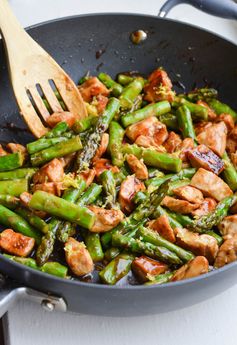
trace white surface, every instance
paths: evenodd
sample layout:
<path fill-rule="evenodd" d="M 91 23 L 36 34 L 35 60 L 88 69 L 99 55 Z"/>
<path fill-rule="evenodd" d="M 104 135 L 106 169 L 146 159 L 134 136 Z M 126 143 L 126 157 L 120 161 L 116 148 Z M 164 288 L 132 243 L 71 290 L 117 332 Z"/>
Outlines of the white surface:
<path fill-rule="evenodd" d="M 122 318 L 108 318 L 79 315 L 53 313 L 49 314 L 38 307 L 25 301 L 21 301 L 9 313 L 10 345 L 40 345 L 44 344 L 51 345 L 72 345 L 76 344 L 91 345 L 97 344 L 124 345 L 131 344 L 142 345 L 146 343 L 158 345 L 198 345 L 202 344 L 209 345 L 220 345 L 224 344 L 237 345 L 237 329 L 236 325 L 237 303 L 237 285 L 219 296 L 197 305 L 183 310 L 161 315 L 126 319 Z M 53 18 L 82 13 L 114 11 L 156 14 L 163 0 L 139 0 L 135 1 L 121 0 L 117 1 L 105 0 L 92 0 L 88 1 L 70 0 L 9 0 L 14 10 L 23 25 L 26 26 Z M 208 16 L 188 6 L 182 5 L 173 10 L 169 17 L 199 25 L 237 42 L 237 24 L 229 21 Z"/>

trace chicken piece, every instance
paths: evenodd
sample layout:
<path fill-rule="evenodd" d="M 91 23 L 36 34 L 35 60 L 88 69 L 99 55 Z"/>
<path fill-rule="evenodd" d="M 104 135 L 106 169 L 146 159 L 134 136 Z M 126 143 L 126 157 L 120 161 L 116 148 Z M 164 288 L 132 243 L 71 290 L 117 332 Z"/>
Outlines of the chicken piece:
<path fill-rule="evenodd" d="M 211 126 L 212 126 L 213 123 L 211 122 L 202 121 L 195 124 L 195 132 L 196 136 L 198 135 L 204 130 Z"/>
<path fill-rule="evenodd" d="M 63 179 L 64 175 L 64 171 L 62 163 L 59 159 L 56 158 L 42 167 L 34 174 L 33 179 L 33 183 L 36 184 L 40 184 L 50 182 L 61 182 Z"/>
<path fill-rule="evenodd" d="M 203 202 L 201 203 L 200 207 L 190 213 L 193 215 L 193 216 L 198 218 L 202 216 L 206 215 L 212 211 L 216 208 L 217 202 L 212 198 L 205 198 Z"/>
<path fill-rule="evenodd" d="M 232 162 L 236 170 L 237 170 L 237 152 L 233 153 L 231 153 L 230 156 Z"/>
<path fill-rule="evenodd" d="M 220 247 L 215 260 L 214 265 L 215 268 L 219 268 L 224 266 L 225 265 L 234 261 L 236 261 L 237 257 L 237 236 L 235 235 L 232 236 L 226 239 Z"/>
<path fill-rule="evenodd" d="M 136 139 L 135 144 L 137 145 L 146 148 L 154 148 L 156 151 L 161 152 L 166 152 L 166 150 L 164 146 L 160 145 L 156 145 L 156 144 L 153 138 L 142 135 L 141 135 Z"/>
<path fill-rule="evenodd" d="M 32 187 L 32 191 L 34 192 L 39 190 L 42 191 L 58 196 L 62 196 L 61 195 L 62 190 L 64 190 L 63 183 L 61 182 L 43 182 L 45 183 L 40 183 L 36 184 Z"/>
<path fill-rule="evenodd" d="M 176 151 L 177 147 L 179 147 L 180 146 L 182 142 L 181 137 L 177 134 L 175 132 L 171 131 L 167 139 L 164 144 L 163 144 L 165 148 L 168 153 L 172 153 Z"/>
<path fill-rule="evenodd" d="M 185 200 L 182 200 L 174 198 L 166 195 L 162 202 L 162 205 L 168 208 L 172 211 L 183 214 L 189 214 L 193 211 L 198 208 L 200 204 L 197 203 L 193 204 Z"/>
<path fill-rule="evenodd" d="M 95 206 L 96 205 L 91 205 L 87 207 L 96 215 L 96 219 L 94 224 L 90 230 L 91 232 L 102 233 L 106 232 L 112 229 L 118 225 L 123 219 L 124 218 L 124 214 L 120 210 L 110 209 L 110 210 Z"/>
<path fill-rule="evenodd" d="M 7 229 L 0 233 L 0 248 L 4 251 L 10 254 L 22 257 L 26 257 L 31 253 L 33 249 L 35 244 L 35 240 L 32 238 L 15 232 L 11 229 Z"/>
<path fill-rule="evenodd" d="M 191 186 L 187 185 L 185 186 L 183 186 L 173 189 L 173 193 L 178 197 L 191 203 L 195 203 L 200 205 L 203 201 L 204 199 L 203 195 L 201 191 Z"/>
<path fill-rule="evenodd" d="M 131 170 L 139 180 L 144 180 L 148 179 L 148 170 L 146 166 L 143 162 L 143 161 L 138 159 L 135 155 L 131 154 L 129 154 L 126 156 L 126 160 Z"/>
<path fill-rule="evenodd" d="M 122 211 L 126 213 L 130 213 L 133 209 L 134 205 L 132 201 L 132 199 L 137 192 L 145 190 L 145 187 L 143 183 L 134 176 L 136 175 L 130 175 L 132 176 L 127 176 L 125 180 L 122 183 L 120 187 L 119 196 L 119 201 Z"/>
<path fill-rule="evenodd" d="M 30 200 L 31 202 L 32 194 L 28 193 L 29 192 L 25 192 L 21 194 L 19 198 L 20 198 L 21 203 L 24 207 L 28 208 L 29 204 Z"/>
<path fill-rule="evenodd" d="M 168 138 L 168 133 L 165 125 L 158 121 L 159 120 L 155 117 L 153 116 L 148 118 L 131 125 L 127 128 L 125 134 L 126 132 L 127 137 L 134 142 L 136 142 L 137 138 L 142 135 L 143 136 L 153 139 L 152 143 L 157 146 L 162 145 L 164 141 Z"/>
<path fill-rule="evenodd" d="M 237 148 L 237 140 L 233 139 L 229 136 L 227 138 L 226 149 L 229 154 L 234 153 L 236 152 Z"/>
<path fill-rule="evenodd" d="M 144 88 L 144 92 L 145 94 L 144 99 L 150 102 L 155 102 L 165 100 L 169 100 L 167 101 L 172 102 L 174 99 L 174 93 L 172 90 L 172 83 L 170 79 L 165 71 L 159 68 L 158 68 L 151 73 L 148 78 L 148 83 Z"/>
<path fill-rule="evenodd" d="M 233 117 L 229 114 L 224 113 L 220 114 L 216 119 L 216 123 L 217 122 L 223 121 L 226 125 L 228 132 L 229 132 L 233 129 L 234 129 L 235 124 L 234 121 Z"/>
<path fill-rule="evenodd" d="M 227 128 L 224 122 L 222 120 L 221 122 L 213 124 L 205 129 L 197 136 L 197 140 L 199 144 L 204 144 L 208 147 L 215 153 L 219 156 L 222 157 L 224 153 L 226 148 L 227 136 Z"/>
<path fill-rule="evenodd" d="M 188 151 L 188 157 L 193 167 L 200 168 L 200 167 L 213 172 L 214 173 L 218 175 L 222 172 L 224 168 L 224 164 L 222 160 L 211 150 L 206 146 L 202 144 L 198 146 L 192 150 Z"/>
<path fill-rule="evenodd" d="M 95 106 L 96 106 L 97 111 L 99 115 L 102 114 L 106 107 L 109 99 L 103 95 L 99 94 L 96 98 Z"/>
<path fill-rule="evenodd" d="M 90 186 L 92 182 L 93 182 L 96 175 L 96 170 L 94 169 L 88 169 L 86 170 L 81 172 L 80 175 L 85 181 L 86 183 L 86 187 Z"/>
<path fill-rule="evenodd" d="M 198 99 L 197 104 L 202 106 L 206 108 L 208 111 L 208 118 L 209 120 L 213 120 L 216 119 L 217 115 L 208 105 L 207 103 L 201 100 L 199 100 Z"/>
<path fill-rule="evenodd" d="M 162 215 L 155 220 L 150 221 L 148 224 L 149 228 L 159 233 L 162 237 L 171 242 L 174 243 L 176 240 L 173 229 L 172 228 L 170 225 L 168 218 L 166 215 Z"/>
<path fill-rule="evenodd" d="M 148 257 L 144 256 L 141 256 L 137 258 L 132 262 L 132 270 L 140 282 L 144 283 L 145 282 L 149 280 L 148 277 L 153 277 L 157 275 L 161 274 L 167 271 L 169 266 L 162 262 L 159 262 Z"/>
<path fill-rule="evenodd" d="M 183 162 L 189 161 L 188 160 L 188 152 L 194 148 L 194 142 L 192 138 L 185 138 L 182 142 L 177 148 L 177 151 L 180 151 L 179 157 L 181 158 Z"/>
<path fill-rule="evenodd" d="M 78 86 L 78 88 L 84 101 L 87 102 L 91 102 L 94 96 L 102 95 L 104 96 L 108 96 L 110 92 L 102 82 L 96 77 L 91 77 L 82 84 L 83 85 Z"/>
<path fill-rule="evenodd" d="M 17 152 L 21 153 L 24 158 L 24 160 L 25 162 L 28 156 L 28 152 L 25 146 L 24 146 L 20 144 L 12 143 L 8 143 L 6 146 L 6 147 L 10 152 L 15 153 L 19 153 Z"/>
<path fill-rule="evenodd" d="M 0 158 L 1 156 L 5 156 L 9 153 L 7 151 L 3 149 L 2 145 L 0 143 Z"/>
<path fill-rule="evenodd" d="M 106 151 L 109 143 L 109 134 L 107 133 L 103 133 L 101 138 L 101 142 L 99 148 L 98 148 L 92 161 L 93 162 L 94 162 L 98 159 L 101 158 Z"/>
<path fill-rule="evenodd" d="M 176 244 L 185 249 L 189 250 L 198 256 L 205 256 L 208 260 L 211 265 L 214 261 L 218 251 L 218 247 L 217 240 L 213 237 L 209 235 L 205 234 L 200 235 L 197 233 L 192 232 L 184 228 L 177 228 L 173 231 L 175 231 L 176 239 Z"/>
<path fill-rule="evenodd" d="M 52 128 L 56 126 L 57 124 L 61 122 L 66 122 L 70 128 L 71 127 L 74 125 L 74 124 L 76 120 L 76 115 L 68 111 L 63 111 L 61 112 L 56 112 L 49 116 L 46 121 L 48 125 Z"/>
<path fill-rule="evenodd" d="M 76 241 L 73 237 L 69 237 L 68 241 L 65 243 L 65 247 L 64 247 L 66 259 L 68 265 L 72 271 L 76 276 L 80 276 L 88 274 L 92 272 L 94 268 L 93 260 L 92 259 L 84 243 Z"/>
<path fill-rule="evenodd" d="M 63 156 L 65 157 L 59 158 L 59 160 L 61 163 L 63 168 L 67 167 L 73 162 L 76 155 L 76 152 L 70 154 Z"/>
<path fill-rule="evenodd" d="M 171 279 L 172 282 L 186 279 L 196 277 L 202 274 L 208 273 L 209 267 L 208 261 L 205 257 L 201 256 L 197 256 L 192 260 L 178 269 L 175 273 Z"/>
<path fill-rule="evenodd" d="M 237 235 L 237 214 L 235 215 L 233 215 L 225 217 L 218 226 L 218 228 L 220 232 L 223 236 L 225 238 L 227 238 L 231 237 L 235 235 Z"/>
<path fill-rule="evenodd" d="M 192 178 L 191 181 L 191 185 L 201 190 L 205 196 L 211 197 L 218 201 L 220 201 L 226 197 L 232 195 L 233 193 L 229 186 L 220 178 L 216 175 L 213 173 L 202 168 L 199 168 L 198 170 Z"/>
<path fill-rule="evenodd" d="M 110 161 L 110 160 L 104 158 L 100 158 L 95 161 L 93 165 L 93 169 L 95 170 L 96 177 L 97 177 L 103 172 L 106 170 L 110 170 L 114 173 L 115 173 L 119 172 L 119 168 L 117 166 L 113 166 Z"/>

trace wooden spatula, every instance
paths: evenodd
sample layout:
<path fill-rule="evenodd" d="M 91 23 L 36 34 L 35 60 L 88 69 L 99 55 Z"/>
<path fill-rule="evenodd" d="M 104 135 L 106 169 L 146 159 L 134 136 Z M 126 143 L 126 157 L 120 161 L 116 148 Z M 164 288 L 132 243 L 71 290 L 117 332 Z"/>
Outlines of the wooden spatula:
<path fill-rule="evenodd" d="M 28 35 L 20 25 L 9 7 L 7 0 L 0 0 L 0 29 L 6 46 L 10 75 L 13 88 L 20 112 L 32 133 L 37 137 L 40 137 L 46 133 L 48 129 L 46 125 L 46 121 L 50 114 L 43 100 L 44 97 L 50 106 L 52 112 L 59 112 L 63 110 L 58 99 L 55 95 L 55 90 L 57 90 L 67 109 L 79 118 L 83 118 L 87 116 L 87 112 L 81 96 L 76 86 L 70 78 L 45 50 Z"/>

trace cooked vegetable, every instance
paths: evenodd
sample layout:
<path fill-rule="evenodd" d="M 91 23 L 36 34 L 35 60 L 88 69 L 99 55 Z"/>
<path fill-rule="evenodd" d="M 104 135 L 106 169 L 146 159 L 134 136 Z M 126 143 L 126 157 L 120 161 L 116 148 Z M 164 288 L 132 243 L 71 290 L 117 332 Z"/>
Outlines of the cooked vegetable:
<path fill-rule="evenodd" d="M 80 80 L 79 89 L 88 111 L 88 117 L 79 120 L 62 105 L 63 111 L 54 113 L 46 121 L 51 128 L 44 136 L 24 146 L 14 142 L 0 145 L 0 225 L 5 227 L 0 234 L 0 251 L 9 259 L 37 270 L 68 279 L 68 273 L 75 279 L 112 285 L 117 284 L 121 285 L 133 283 L 149 285 L 166 283 L 198 276 L 209 271 L 209 264 L 217 268 L 237 260 L 237 135 L 237 112 L 228 105 L 219 101 L 217 91 L 208 87 L 192 90 L 185 94 L 176 94 L 166 71 L 160 67 L 144 78 L 136 72 L 119 74 L 115 81 L 106 73 L 99 73 L 98 77 L 88 75 Z M 53 113 L 47 101 L 43 99 L 48 110 Z"/>

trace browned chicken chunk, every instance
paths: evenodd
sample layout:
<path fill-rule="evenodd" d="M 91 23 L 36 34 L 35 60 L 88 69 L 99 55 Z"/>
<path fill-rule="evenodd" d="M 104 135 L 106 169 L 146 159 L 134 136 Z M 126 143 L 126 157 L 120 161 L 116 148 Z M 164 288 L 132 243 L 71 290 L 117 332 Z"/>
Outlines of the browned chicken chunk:
<path fill-rule="evenodd" d="M 152 148 L 159 152 L 166 152 L 166 150 L 164 146 L 162 145 L 157 145 L 154 140 L 153 138 L 142 135 L 141 135 L 136 139 L 135 144 L 137 145 L 146 148 Z"/>
<path fill-rule="evenodd" d="M 149 84 L 145 85 L 144 90 L 145 94 L 144 99 L 150 102 L 155 102 L 165 100 L 169 100 L 167 101 L 172 102 L 174 98 L 174 93 L 172 90 L 172 84 L 170 79 L 165 71 L 159 68 L 158 68 L 151 73 L 148 78 L 148 83 Z"/>
<path fill-rule="evenodd" d="M 105 158 L 100 158 L 95 161 L 93 165 L 93 170 L 94 168 L 96 176 L 97 178 L 100 174 L 106 170 L 110 170 L 114 173 L 115 173 L 119 172 L 119 168 L 117 166 L 113 166 L 109 160 Z"/>
<path fill-rule="evenodd" d="M 227 134 L 227 128 L 224 122 L 223 121 L 221 122 L 212 124 L 212 125 L 206 128 L 197 136 L 197 140 L 199 144 L 204 144 L 208 147 L 219 156 L 222 157 L 224 153 L 226 148 Z"/>
<path fill-rule="evenodd" d="M 0 158 L 1 156 L 5 156 L 9 153 L 7 151 L 3 149 L 2 145 L 0 143 Z"/>
<path fill-rule="evenodd" d="M 117 226 L 123 219 L 124 218 L 124 214 L 119 210 L 111 209 L 110 210 L 95 206 L 96 205 L 91 205 L 87 207 L 96 215 L 96 219 L 95 222 L 93 226 L 90 230 L 92 232 L 101 233 L 106 232 Z"/>
<path fill-rule="evenodd" d="M 145 256 L 142 256 L 135 259 L 132 264 L 132 269 L 139 281 L 144 282 L 148 281 L 148 277 L 150 276 L 150 277 L 158 275 L 168 270 L 168 266 L 165 263 L 157 261 Z"/>
<path fill-rule="evenodd" d="M 192 203 L 197 204 L 201 204 L 203 201 L 204 200 L 202 192 L 196 188 L 188 185 L 184 186 L 182 186 L 174 189 L 173 192 L 174 194 L 180 198 Z"/>
<path fill-rule="evenodd" d="M 131 154 L 129 154 L 126 156 L 126 160 L 131 170 L 139 180 L 144 180 L 148 179 L 148 170 L 146 166 L 143 162 L 143 161 L 138 159 L 135 155 Z"/>
<path fill-rule="evenodd" d="M 106 107 L 109 100 L 108 97 L 105 96 L 101 94 L 100 93 L 97 97 L 96 95 L 96 101 L 94 102 L 94 106 L 95 105 L 99 115 L 102 114 Z"/>
<path fill-rule="evenodd" d="M 94 169 L 87 169 L 86 171 L 82 171 L 80 174 L 81 177 L 85 180 L 87 188 L 92 182 L 93 182 L 96 175 L 96 170 Z"/>
<path fill-rule="evenodd" d="M 180 155 L 178 156 L 183 160 L 181 161 L 186 162 L 188 159 L 188 152 L 194 148 L 194 142 L 192 138 L 185 138 L 182 142 L 177 148 L 177 151 L 180 151 Z"/>
<path fill-rule="evenodd" d="M 209 267 L 208 261 L 205 257 L 201 256 L 198 256 L 177 270 L 171 279 L 171 281 L 177 281 L 190 278 L 196 277 L 202 274 L 208 273 Z"/>
<path fill-rule="evenodd" d="M 183 214 L 189 214 L 193 211 L 198 208 L 200 204 L 196 203 L 197 204 L 193 204 L 185 200 L 182 200 L 174 198 L 166 195 L 162 202 L 162 205 L 168 208 L 172 211 Z"/>
<path fill-rule="evenodd" d="M 121 208 L 123 212 L 128 213 L 132 211 L 134 206 L 132 200 L 132 199 L 137 192 L 145 190 L 145 187 L 143 183 L 134 176 L 136 175 L 130 175 L 132 176 L 127 176 L 125 180 L 122 182 L 119 193 L 119 201 Z"/>
<path fill-rule="evenodd" d="M 181 137 L 177 134 L 175 132 L 171 131 L 167 139 L 164 144 L 163 144 L 165 148 L 168 153 L 172 153 L 176 151 L 177 149 L 182 143 Z"/>
<path fill-rule="evenodd" d="M 27 151 L 26 147 L 20 144 L 12 143 L 8 143 L 6 146 L 6 147 L 9 151 L 13 153 L 17 153 L 17 152 L 21 153 L 25 156 L 27 155 Z"/>
<path fill-rule="evenodd" d="M 67 263 L 72 271 L 76 276 L 80 276 L 88 274 L 92 272 L 94 268 L 94 265 L 91 257 L 83 242 L 79 242 L 74 239 L 75 238 L 70 237 L 66 243 L 64 249 Z"/>
<path fill-rule="evenodd" d="M 4 251 L 13 255 L 24 257 L 26 257 L 31 253 L 33 249 L 35 244 L 35 240 L 32 238 L 15 232 L 11 229 L 7 229 L 0 233 L 0 248 Z"/>
<path fill-rule="evenodd" d="M 150 228 L 159 233 L 162 237 L 171 242 L 174 243 L 176 240 L 174 233 L 174 231 L 170 225 L 168 218 L 166 215 L 162 215 L 155 220 L 150 221 L 148 224 L 149 228 Z"/>
<path fill-rule="evenodd" d="M 150 117 L 146 119 L 145 119 L 134 124 L 129 126 L 126 130 L 126 134 L 129 139 L 136 143 L 139 136 L 143 136 L 148 137 L 153 140 L 151 142 L 152 146 L 156 145 L 158 146 L 163 144 L 163 143 L 168 137 L 168 133 L 165 125 L 158 121 L 159 120 L 155 117 Z"/>
<path fill-rule="evenodd" d="M 71 127 L 72 127 L 76 120 L 76 116 L 72 113 L 67 111 L 62 111 L 64 112 L 56 112 L 51 115 L 51 117 L 50 115 L 46 121 L 48 125 L 52 128 L 57 125 L 57 124 L 61 122 L 66 122 L 70 128 Z"/>
<path fill-rule="evenodd" d="M 212 198 L 205 198 L 203 202 L 201 203 L 200 207 L 190 213 L 193 215 L 193 216 L 198 218 L 202 216 L 206 215 L 212 211 L 216 208 L 217 202 Z"/>
<path fill-rule="evenodd" d="M 220 232 L 223 236 L 227 238 L 231 237 L 235 235 L 237 235 L 237 215 L 233 215 L 225 217 L 220 224 L 219 222 L 218 228 Z"/>
<path fill-rule="evenodd" d="M 63 183 L 61 182 L 45 182 L 43 183 L 39 183 L 34 185 L 32 189 L 33 192 L 38 191 L 38 190 L 46 192 L 50 194 L 56 195 L 57 196 L 61 196 L 61 193 L 63 189 L 64 191 Z"/>
<path fill-rule="evenodd" d="M 226 239 L 219 249 L 217 256 L 215 260 L 214 267 L 217 268 L 223 267 L 225 265 L 232 262 L 237 260 L 237 236 L 235 235 L 231 237 L 227 239 Z"/>
<path fill-rule="evenodd" d="M 212 126 L 212 122 L 200 121 L 202 122 L 197 122 L 199 123 L 195 124 L 195 131 L 196 135 L 198 135 L 205 129 L 211 126 Z"/>
<path fill-rule="evenodd" d="M 109 134 L 107 133 L 103 133 L 101 138 L 101 142 L 99 148 L 97 150 L 93 159 L 93 163 L 94 162 L 98 159 L 101 158 L 106 151 L 109 143 Z"/>
<path fill-rule="evenodd" d="M 197 233 L 192 232 L 184 228 L 177 228 L 175 229 L 176 239 L 176 243 L 183 248 L 189 250 L 195 254 L 196 255 L 205 256 L 208 260 L 211 265 L 213 263 L 218 251 L 218 246 L 217 242 L 215 238 L 211 236 L 206 234 L 202 234 L 200 235 Z"/>
<path fill-rule="evenodd" d="M 237 170 L 237 152 L 233 153 L 231 153 L 230 156 L 232 162 L 236 170 Z"/>
<path fill-rule="evenodd" d="M 214 173 L 218 175 L 222 172 L 224 168 L 224 164 L 222 160 L 211 150 L 206 146 L 202 144 L 198 146 L 194 149 L 189 151 L 188 153 L 188 157 L 193 167 L 200 168 L 200 167 L 213 172 Z"/>
<path fill-rule="evenodd" d="M 199 189 L 203 192 L 204 196 L 208 196 L 213 198 L 218 201 L 220 201 L 224 198 L 233 194 L 232 190 L 230 188 L 223 180 L 213 173 L 202 168 L 200 168 L 195 174 L 191 180 L 191 185 Z"/>
<path fill-rule="evenodd" d="M 91 102 L 94 96 L 102 95 L 104 96 L 108 96 L 110 92 L 102 82 L 96 77 L 91 77 L 78 87 L 82 97 L 85 102 Z"/>
<path fill-rule="evenodd" d="M 76 153 L 72 153 L 72 154 L 65 155 L 64 157 L 60 158 L 59 159 L 61 163 L 63 168 L 68 167 L 73 161 L 76 155 Z"/>
<path fill-rule="evenodd" d="M 217 122 L 223 121 L 226 125 L 228 131 L 231 131 L 234 127 L 235 125 L 233 117 L 229 114 L 223 113 L 219 115 L 216 119 Z"/>

